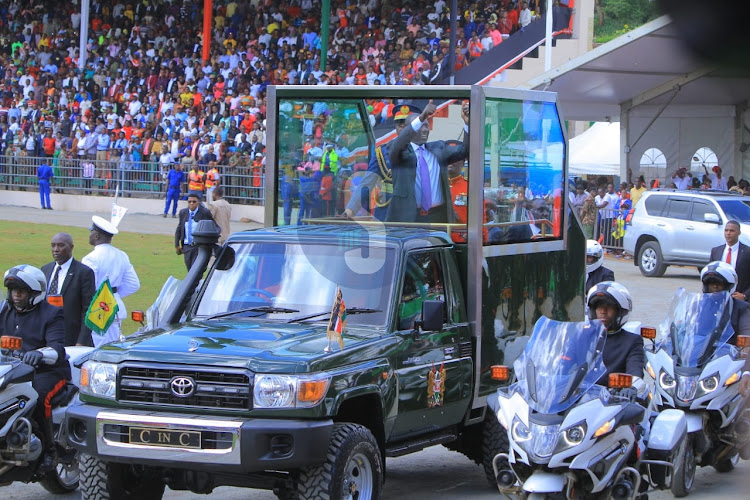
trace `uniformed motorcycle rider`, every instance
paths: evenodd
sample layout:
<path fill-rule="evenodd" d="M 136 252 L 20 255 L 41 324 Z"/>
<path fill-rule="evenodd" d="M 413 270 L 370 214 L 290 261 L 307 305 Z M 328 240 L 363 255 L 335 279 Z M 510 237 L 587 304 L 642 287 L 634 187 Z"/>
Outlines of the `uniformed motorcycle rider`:
<path fill-rule="evenodd" d="M 588 291 L 594 286 L 604 281 L 615 281 L 615 277 L 613 271 L 603 266 L 604 256 L 604 251 L 601 245 L 596 240 L 587 240 L 586 255 L 586 291 Z"/>
<path fill-rule="evenodd" d="M 701 270 L 701 278 L 704 293 L 711 293 L 728 291 L 731 296 L 736 290 L 738 278 L 736 272 L 732 266 L 725 262 L 715 261 L 710 263 Z M 737 335 L 750 335 L 750 303 L 743 300 L 732 298 L 732 307 L 730 320 L 734 333 L 733 338 L 728 342 L 734 345 Z"/>
<path fill-rule="evenodd" d="M 7 289 L 7 304 L 0 312 L 0 334 L 21 337 L 23 341 L 23 362 L 35 368 L 36 372 L 32 385 L 39 395 L 33 417 L 39 429 L 44 449 L 44 453 L 38 467 L 38 473 L 50 472 L 54 468 L 55 456 L 55 445 L 52 426 L 50 399 L 65 387 L 65 382 L 71 378 L 71 370 L 64 351 L 65 337 L 63 310 L 46 302 L 47 281 L 44 274 L 40 269 L 27 265 L 19 265 L 8 270 L 4 276 L 4 285 Z"/>
<path fill-rule="evenodd" d="M 603 359 L 607 372 L 599 379 L 598 384 L 607 386 L 609 374 L 614 373 L 625 373 L 633 375 L 633 387 L 640 394 L 645 388 L 643 377 L 645 365 L 645 352 L 642 336 L 624 330 L 623 327 L 628 320 L 632 307 L 632 299 L 630 293 L 622 284 L 612 281 L 604 281 L 592 287 L 587 293 L 587 304 L 589 308 L 589 318 L 600 320 L 607 330 L 608 335 L 604 346 Z"/>

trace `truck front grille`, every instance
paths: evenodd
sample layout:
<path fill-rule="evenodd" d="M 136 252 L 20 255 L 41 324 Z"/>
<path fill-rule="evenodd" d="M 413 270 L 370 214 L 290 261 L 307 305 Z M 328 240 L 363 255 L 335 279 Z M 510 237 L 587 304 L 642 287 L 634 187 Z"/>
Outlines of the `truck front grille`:
<path fill-rule="evenodd" d="M 123 402 L 235 410 L 249 410 L 252 406 L 251 377 L 249 373 L 238 371 L 173 368 L 134 366 L 125 366 L 120 369 L 118 379 L 118 401 Z"/>

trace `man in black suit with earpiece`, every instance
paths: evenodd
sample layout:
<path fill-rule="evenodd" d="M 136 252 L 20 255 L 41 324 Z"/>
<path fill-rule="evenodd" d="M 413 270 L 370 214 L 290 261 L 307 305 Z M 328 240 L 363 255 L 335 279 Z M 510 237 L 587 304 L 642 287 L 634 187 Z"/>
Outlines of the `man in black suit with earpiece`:
<path fill-rule="evenodd" d="M 747 301 L 750 296 L 750 248 L 739 241 L 740 232 L 740 224 L 735 220 L 729 220 L 725 225 L 724 230 L 725 244 L 717 246 L 711 249 L 710 258 L 710 262 L 717 261 L 726 262 L 731 264 L 737 274 L 738 280 L 736 290 L 732 295 L 734 298 Z"/>

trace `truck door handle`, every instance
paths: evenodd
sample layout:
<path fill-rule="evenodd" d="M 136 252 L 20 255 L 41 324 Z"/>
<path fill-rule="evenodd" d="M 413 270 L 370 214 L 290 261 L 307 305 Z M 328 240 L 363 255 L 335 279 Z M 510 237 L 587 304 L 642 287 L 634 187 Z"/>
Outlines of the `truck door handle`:
<path fill-rule="evenodd" d="M 657 223 L 657 226 L 661 227 L 665 227 L 667 225 L 664 223 Z"/>
<path fill-rule="evenodd" d="M 693 230 L 696 228 L 693 226 L 687 226 L 686 229 L 689 230 Z"/>

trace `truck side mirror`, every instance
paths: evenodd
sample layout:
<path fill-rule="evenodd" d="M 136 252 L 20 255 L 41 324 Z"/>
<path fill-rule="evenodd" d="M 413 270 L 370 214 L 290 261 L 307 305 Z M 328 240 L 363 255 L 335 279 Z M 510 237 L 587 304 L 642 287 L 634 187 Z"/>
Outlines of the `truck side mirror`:
<path fill-rule="evenodd" d="M 426 331 L 438 331 L 443 328 L 444 318 L 445 302 L 442 300 L 424 300 L 422 307 L 422 328 Z"/>

